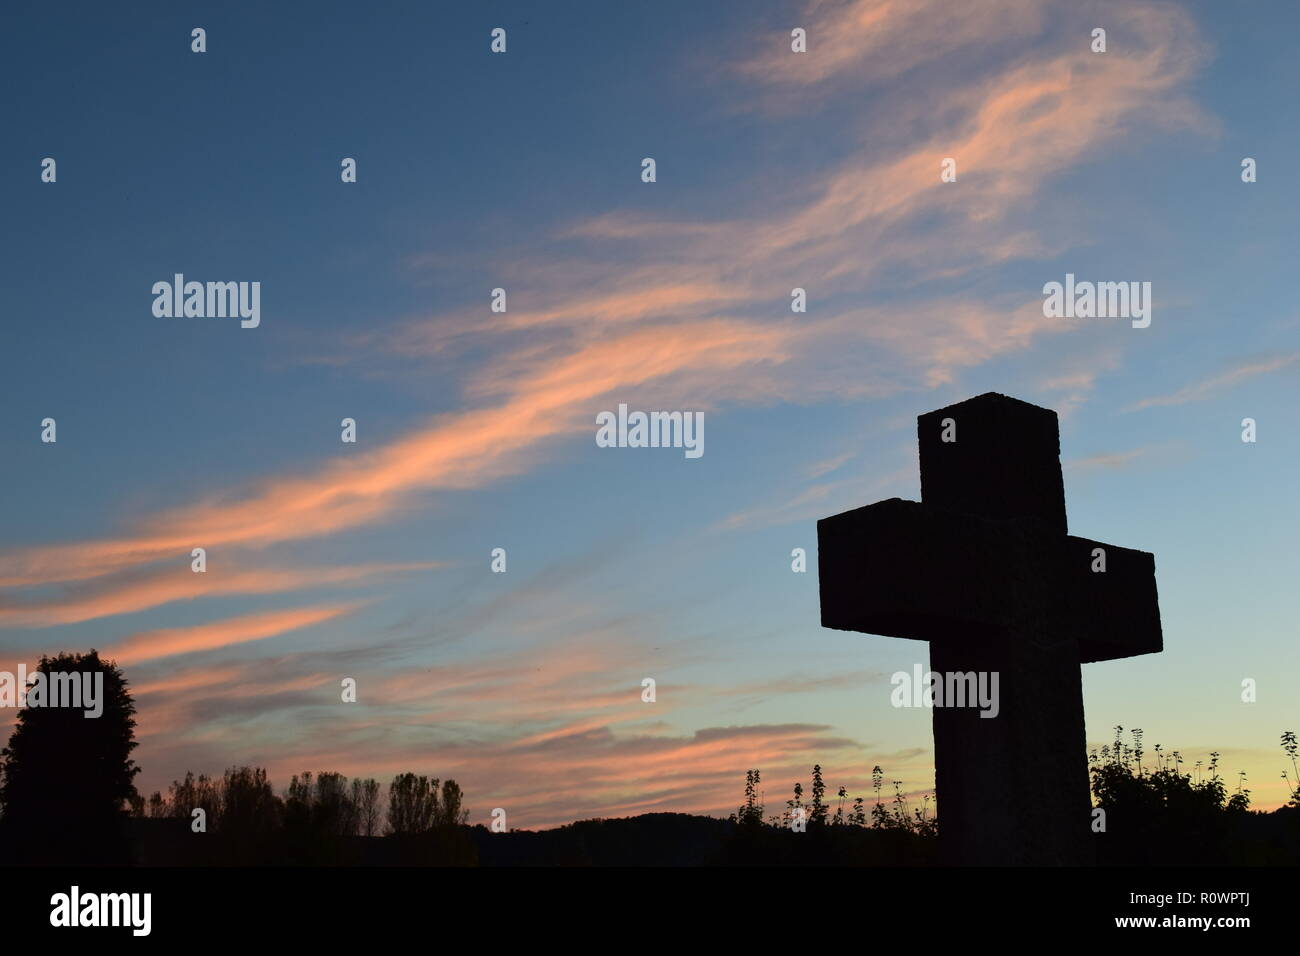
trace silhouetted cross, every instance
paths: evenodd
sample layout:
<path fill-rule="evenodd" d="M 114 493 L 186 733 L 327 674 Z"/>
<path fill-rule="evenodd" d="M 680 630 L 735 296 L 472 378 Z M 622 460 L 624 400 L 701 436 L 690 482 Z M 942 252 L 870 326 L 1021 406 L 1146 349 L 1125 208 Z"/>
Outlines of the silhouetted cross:
<path fill-rule="evenodd" d="M 821 616 L 824 627 L 930 641 L 931 672 L 998 672 L 998 716 L 984 719 L 976 707 L 933 707 L 935 762 L 941 856 L 945 862 L 969 864 L 1079 864 L 1091 861 L 1089 788 L 1080 664 L 1162 651 L 1153 555 L 1068 535 L 1056 413 L 1003 395 L 988 393 L 918 417 L 922 503 L 893 498 L 818 521 Z"/>

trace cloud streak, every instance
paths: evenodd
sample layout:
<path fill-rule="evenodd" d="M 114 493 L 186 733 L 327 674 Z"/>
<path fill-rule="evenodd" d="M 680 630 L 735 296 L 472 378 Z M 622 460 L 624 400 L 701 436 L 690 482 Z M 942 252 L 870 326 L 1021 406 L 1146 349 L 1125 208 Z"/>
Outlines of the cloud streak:
<path fill-rule="evenodd" d="M 1300 352 L 1292 352 L 1268 357 L 1241 361 L 1222 372 L 1186 386 L 1172 393 L 1146 398 L 1129 406 L 1126 410 L 1131 411 L 1147 408 L 1175 406 L 1208 399 L 1221 392 L 1253 379 L 1291 367 L 1300 361 Z"/>
<path fill-rule="evenodd" d="M 261 595 L 361 583 L 378 578 L 438 568 L 440 563 L 383 563 L 346 567 L 233 569 L 214 566 L 199 574 L 190 570 L 187 554 L 180 558 L 172 567 L 148 569 L 145 573 L 123 572 L 85 586 L 63 588 L 56 596 L 24 601 L 10 600 L 0 606 L 0 626 L 38 628 L 78 623 L 100 618 L 137 612 L 183 600 L 236 595 Z"/>
<path fill-rule="evenodd" d="M 296 608 L 243 615 L 191 627 L 161 629 L 135 634 L 103 651 L 103 657 L 114 659 L 125 665 L 222 648 L 266 639 L 342 617 L 363 606 L 360 602 L 345 604 Z"/>

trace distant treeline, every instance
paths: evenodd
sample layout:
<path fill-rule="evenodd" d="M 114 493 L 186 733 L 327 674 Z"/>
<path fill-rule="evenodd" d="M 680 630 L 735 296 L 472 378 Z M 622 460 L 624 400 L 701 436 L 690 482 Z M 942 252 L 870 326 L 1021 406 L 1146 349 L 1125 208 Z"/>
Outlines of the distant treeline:
<path fill-rule="evenodd" d="M 228 769 L 220 779 L 187 773 L 183 780 L 173 782 L 166 793 L 154 792 L 147 800 L 136 794 L 130 799 L 133 842 L 144 842 L 146 855 L 171 863 L 344 865 L 364 862 L 359 838 L 388 837 L 392 862 L 475 863 L 471 842 L 462 833 L 469 814 L 458 783 L 411 773 L 398 774 L 387 787 L 386 800 L 381 799 L 381 785 L 374 778 L 349 778 L 336 772 L 294 774 L 283 797 L 276 794 L 264 768 L 239 767 Z"/>
<path fill-rule="evenodd" d="M 727 819 L 661 812 L 614 820 L 588 820 L 545 831 L 492 832 L 482 825 L 470 827 L 461 789 L 456 782 L 403 772 L 383 788 L 377 780 L 327 772 L 296 774 L 279 795 L 262 767 L 231 767 L 219 779 L 191 773 L 145 799 L 134 786 L 134 704 L 119 669 L 93 652 L 41 659 L 43 672 L 103 672 L 103 711 L 93 720 L 70 708 L 24 707 L 0 760 L 0 864 L 317 865 L 925 865 L 935 863 L 939 820 L 928 795 L 913 809 L 897 780 L 888 803 L 883 797 L 884 773 L 873 767 L 874 800 L 850 796 L 843 786 L 829 800 L 820 765 L 814 765 L 807 797 L 801 781 L 778 813 L 767 814 L 760 770 L 747 771 L 742 805 Z M 1118 727 L 1114 742 L 1089 755 L 1098 864 L 1294 865 L 1300 861 L 1300 772 L 1296 734 L 1283 733 L 1289 803 L 1270 813 L 1252 811 L 1244 773 L 1229 793 L 1215 755 L 1188 768 L 1179 752 L 1144 751 L 1141 730 L 1132 731 L 1131 745 Z"/>

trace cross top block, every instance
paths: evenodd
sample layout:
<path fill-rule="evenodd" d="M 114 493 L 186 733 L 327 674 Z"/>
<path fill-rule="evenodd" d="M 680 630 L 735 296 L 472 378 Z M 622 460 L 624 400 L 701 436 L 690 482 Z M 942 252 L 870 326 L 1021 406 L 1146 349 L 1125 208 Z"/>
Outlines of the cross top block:
<path fill-rule="evenodd" d="M 1058 417 L 1055 412 L 993 391 L 917 417 L 923 503 L 944 509 L 994 519 L 1030 518 L 1045 521 L 1048 528 L 1063 534 L 1068 532 L 1060 454 Z"/>

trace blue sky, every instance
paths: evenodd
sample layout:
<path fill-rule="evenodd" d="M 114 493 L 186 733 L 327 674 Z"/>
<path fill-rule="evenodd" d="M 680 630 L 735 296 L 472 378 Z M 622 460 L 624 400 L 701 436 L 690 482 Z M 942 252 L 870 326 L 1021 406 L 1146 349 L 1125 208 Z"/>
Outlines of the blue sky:
<path fill-rule="evenodd" d="M 658 809 L 723 813 L 738 802 L 746 768 L 763 768 L 774 803 L 819 760 L 831 785 L 866 793 L 874 763 L 916 795 L 933 787 L 928 712 L 891 708 L 887 675 L 926 660 L 923 644 L 820 629 L 814 575 L 790 572 L 791 548 L 815 549 L 815 519 L 889 496 L 916 498 L 915 415 L 988 390 L 1059 410 L 1071 532 L 1156 553 L 1166 652 L 1084 668 L 1089 741 L 1104 742 L 1117 722 L 1195 761 L 1218 749 L 1266 807 L 1284 800 L 1277 735 L 1295 726 L 1296 408 L 1300 334 L 1291 260 L 1295 240 L 1294 5 L 1261 3 L 1248 20 L 1212 4 L 1089 4 L 996 0 L 975 16 L 934 0 L 805 3 L 315 5 L 310 12 L 248 4 L 65 5 L 4 16 L 5 148 L 0 151 L 5 275 L 0 450 L 6 473 L 0 640 L 13 661 L 64 648 L 115 649 L 139 696 L 143 788 L 244 762 L 268 765 L 278 783 L 303 768 L 388 777 L 402 769 L 458 778 L 477 818 L 503 805 L 516 826 Z M 1041 287 L 1065 276 L 1153 283 L 1153 323 L 1044 318 Z M 705 451 L 596 448 L 594 415 L 618 406 L 705 411 Z M 150 286 L 179 272 L 191 279 L 261 281 L 263 322 L 152 316 Z M 190 547 L 208 548 L 209 572 L 190 573 Z M 358 679 L 358 703 L 339 701 L 341 677 Z M 808 29 L 808 53 L 789 52 L 792 27 Z M 340 183 L 341 158 L 357 158 L 358 183 Z M 339 442 L 341 418 L 358 421 L 358 443 Z M 1108 28 L 1107 52 L 1088 50 L 1093 26 Z M 790 313 L 794 286 L 808 289 L 808 313 Z M 496 286 L 509 290 L 505 316 L 487 307 Z M 943 157 L 957 159 L 958 182 L 939 182 Z M 39 441 L 44 417 L 58 420 L 58 443 Z M 1258 680 L 1258 702 L 1240 702 L 1241 679 Z M 495 26 L 508 30 L 506 54 L 488 50 Z M 488 570 L 494 547 L 508 550 L 508 572 Z M 1244 156 L 1258 160 L 1258 182 L 1240 181 Z M 1258 442 L 1239 440 L 1243 417 L 1258 421 Z M 194 26 L 207 29 L 207 53 L 190 52 Z M 57 159 L 57 183 L 39 181 L 45 156 Z M 658 681 L 658 701 L 641 702 L 642 678 Z M 644 156 L 657 160 L 657 182 L 640 181 Z"/>

